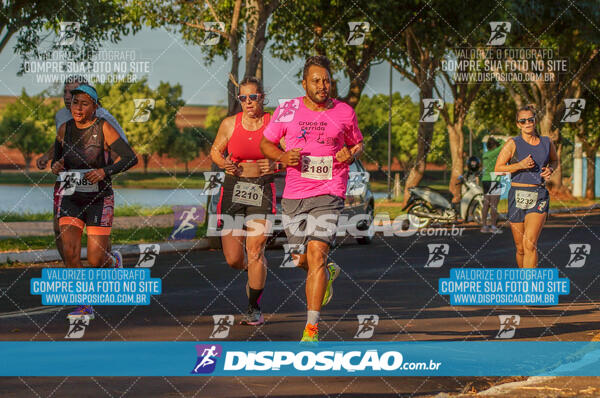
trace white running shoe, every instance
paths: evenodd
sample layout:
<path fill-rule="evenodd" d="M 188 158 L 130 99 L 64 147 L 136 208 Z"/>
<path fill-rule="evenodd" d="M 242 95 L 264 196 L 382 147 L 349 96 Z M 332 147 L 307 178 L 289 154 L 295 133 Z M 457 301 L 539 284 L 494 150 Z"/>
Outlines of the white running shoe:
<path fill-rule="evenodd" d="M 493 224 L 490 228 L 490 232 L 494 234 L 499 234 L 503 233 L 503 230 L 499 228 L 494 225 Z"/>

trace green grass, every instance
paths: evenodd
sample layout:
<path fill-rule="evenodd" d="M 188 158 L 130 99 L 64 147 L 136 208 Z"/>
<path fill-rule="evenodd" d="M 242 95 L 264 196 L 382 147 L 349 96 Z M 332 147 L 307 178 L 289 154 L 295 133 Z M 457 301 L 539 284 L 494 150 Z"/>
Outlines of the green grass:
<path fill-rule="evenodd" d="M 563 208 L 582 207 L 593 206 L 591 205 L 599 204 L 597 200 L 584 199 L 584 198 L 577 199 L 559 200 L 550 198 L 550 208 L 555 209 Z"/>
<path fill-rule="evenodd" d="M 375 202 L 375 214 L 383 213 L 387 213 L 392 221 L 394 219 L 398 216 L 406 213 L 402 209 L 402 197 L 397 198 L 389 200 L 385 199 L 380 199 Z"/>
<path fill-rule="evenodd" d="M 134 244 L 148 242 L 155 242 L 166 241 L 172 231 L 172 227 L 146 227 L 137 229 L 113 229 L 111 236 L 112 244 Z M 29 237 L 4 239 L 0 241 L 0 251 L 20 251 L 46 249 L 55 249 L 54 236 Z M 200 238 L 206 236 L 206 224 L 198 228 L 196 238 Z M 87 243 L 87 235 L 84 233 L 82 240 L 83 248 Z"/>
<path fill-rule="evenodd" d="M 380 199 L 375 202 L 375 213 L 388 213 L 393 220 L 397 216 L 405 213 L 402 209 L 401 205 L 402 199 L 398 199 L 389 201 L 386 199 Z M 590 206 L 598 203 L 597 201 L 585 199 L 557 200 L 552 200 L 551 197 L 550 206 L 551 209 L 558 209 Z M 508 204 L 507 199 L 501 199 L 498 205 L 498 211 L 505 214 L 508 210 Z"/>
<path fill-rule="evenodd" d="M 434 189 L 444 191 L 448 191 L 448 183 L 441 180 L 434 180 L 424 179 L 420 182 L 419 186 L 427 186 Z M 372 180 L 370 182 L 371 190 L 374 192 L 387 192 L 387 181 L 381 180 Z M 394 182 L 392 179 L 392 185 L 391 187 L 393 192 L 393 186 Z"/>
<path fill-rule="evenodd" d="M 550 200 L 550 209 L 559 209 L 581 207 L 586 207 L 591 206 L 598 203 L 597 201 L 582 198 L 578 199 L 558 200 L 551 197 Z M 508 204 L 507 199 L 501 199 L 498 206 L 498 211 L 506 213 L 508 210 Z"/>
<path fill-rule="evenodd" d="M 182 188 L 193 189 L 202 189 L 204 186 L 204 174 L 200 171 L 190 174 L 180 172 L 176 175 L 163 172 L 150 172 L 146 174 L 137 171 L 133 172 L 128 172 L 118 175 L 113 178 L 113 187 L 168 189 Z M 34 171 L 29 173 L 17 172 L 0 172 L 0 184 L 25 185 L 53 185 L 56 179 L 55 175 L 49 172 Z"/>
<path fill-rule="evenodd" d="M 136 216 L 148 216 L 157 215 L 172 214 L 173 210 L 171 206 L 166 205 L 162 206 L 149 208 L 143 207 L 139 205 L 132 205 L 130 206 L 117 207 L 115 210 L 115 217 Z"/>
<path fill-rule="evenodd" d="M 148 216 L 157 215 L 172 214 L 174 210 L 169 206 L 162 206 L 149 208 L 138 205 L 132 205 L 130 206 L 117 207 L 115 210 L 115 217 L 136 216 Z M 0 220 L 3 222 L 37 221 L 51 221 L 53 215 L 51 212 L 39 213 L 20 213 L 0 212 Z"/>
<path fill-rule="evenodd" d="M 52 221 L 52 212 L 38 213 L 22 213 L 4 212 L 0 212 L 0 221 L 5 222 L 10 222 L 33 221 Z"/>
<path fill-rule="evenodd" d="M 131 172 L 118 175 L 114 177 L 113 182 L 114 187 L 141 188 L 168 189 L 202 189 L 204 186 L 204 173 L 199 171 L 193 174 L 178 173 L 177 175 L 170 175 L 166 173 L 151 173 L 145 174 L 141 172 Z"/>
<path fill-rule="evenodd" d="M 34 172 L 27 173 L 21 172 L 0 172 L 0 184 L 27 185 L 33 185 L 34 183 L 40 185 L 53 185 L 56 179 L 56 175 L 49 172 L 43 172 L 38 171 Z"/>

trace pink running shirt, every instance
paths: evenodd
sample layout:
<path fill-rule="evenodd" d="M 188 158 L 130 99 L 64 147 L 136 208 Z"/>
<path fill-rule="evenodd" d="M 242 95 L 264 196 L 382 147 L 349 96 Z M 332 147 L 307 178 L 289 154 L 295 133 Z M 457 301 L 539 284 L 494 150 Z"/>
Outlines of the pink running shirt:
<path fill-rule="evenodd" d="M 353 108 L 345 103 L 334 99 L 332 108 L 322 111 L 314 111 L 309 109 L 304 105 L 303 96 L 286 101 L 277 107 L 269 124 L 264 132 L 265 138 L 277 145 L 283 136 L 286 149 L 301 148 L 301 157 L 299 165 L 287 168 L 285 186 L 283 197 L 289 199 L 301 199 L 323 195 L 331 195 L 345 198 L 349 166 L 336 160 L 334 155 L 346 145 L 349 148 L 364 140 L 358 127 L 356 115 Z"/>

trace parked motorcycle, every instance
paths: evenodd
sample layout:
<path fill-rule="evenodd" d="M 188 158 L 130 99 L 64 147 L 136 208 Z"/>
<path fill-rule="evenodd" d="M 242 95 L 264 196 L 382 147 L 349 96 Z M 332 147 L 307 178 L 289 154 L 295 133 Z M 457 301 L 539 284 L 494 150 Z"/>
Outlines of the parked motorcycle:
<path fill-rule="evenodd" d="M 477 176 L 478 164 L 471 164 L 471 159 L 469 159 L 469 172 L 464 176 L 460 176 L 457 184 L 461 184 L 461 200 L 457 207 L 452 205 L 451 201 L 439 192 L 429 187 L 422 187 L 418 186 L 409 189 L 410 196 L 404 209 L 411 218 L 412 222 L 416 227 L 421 228 L 429 226 L 432 222 L 441 224 L 456 223 L 461 219 L 465 221 L 474 221 L 481 224 L 483 200 L 483 189 L 478 183 Z"/>

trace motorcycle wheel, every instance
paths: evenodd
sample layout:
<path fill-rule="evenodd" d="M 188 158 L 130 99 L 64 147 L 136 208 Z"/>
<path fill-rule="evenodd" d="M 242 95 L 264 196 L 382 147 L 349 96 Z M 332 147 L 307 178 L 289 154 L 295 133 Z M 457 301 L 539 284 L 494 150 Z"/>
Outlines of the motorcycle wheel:
<path fill-rule="evenodd" d="M 423 202 L 417 202 L 410 207 L 407 211 L 408 216 L 416 217 L 418 220 L 416 227 L 419 229 L 421 228 L 425 228 L 431 224 L 432 218 L 430 217 L 424 217 L 416 215 L 415 213 L 425 213 L 433 215 L 434 214 L 433 210 L 427 204 Z"/>
<path fill-rule="evenodd" d="M 366 230 L 368 231 L 368 234 L 363 236 L 357 237 L 356 238 L 357 243 L 363 245 L 369 244 L 372 242 L 374 234 L 373 220 L 374 218 L 374 209 L 372 205 L 370 204 L 368 208 L 366 213 L 369 217 L 370 221 L 368 222 L 368 226 Z"/>
<path fill-rule="evenodd" d="M 477 223 L 477 224 L 481 224 L 482 222 L 482 202 L 479 200 L 474 200 L 470 205 L 467 214 L 467 220 L 465 221 L 473 221 Z"/>

